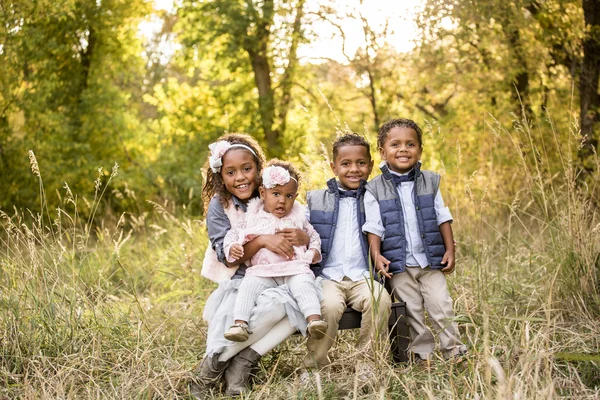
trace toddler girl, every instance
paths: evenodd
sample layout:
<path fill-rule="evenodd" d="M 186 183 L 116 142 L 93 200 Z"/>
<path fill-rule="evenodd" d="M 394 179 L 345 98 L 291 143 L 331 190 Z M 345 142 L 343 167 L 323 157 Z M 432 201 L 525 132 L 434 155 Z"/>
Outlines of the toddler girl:
<path fill-rule="evenodd" d="M 295 201 L 298 194 L 299 172 L 289 163 L 278 160 L 272 160 L 262 174 L 262 185 L 259 189 L 260 199 L 250 200 L 246 213 L 238 220 L 238 224 L 225 235 L 224 247 L 228 262 L 234 262 L 244 256 L 243 245 L 258 235 L 274 234 L 278 230 L 288 228 L 303 229 L 309 236 L 310 240 L 307 251 L 306 246 L 294 246 L 294 257 L 284 257 L 265 248 L 258 251 L 250 260 L 250 266 L 246 271 L 246 276 L 240 286 L 234 309 L 234 323 L 224 335 L 227 339 L 238 342 L 246 341 L 250 332 L 248 325 L 250 314 L 258 296 L 266 289 L 286 284 L 297 303 L 306 320 L 308 333 L 314 339 L 323 338 L 328 325 L 321 317 L 320 301 L 313 274 L 308 265 L 320 261 L 320 237 L 307 220 L 305 209 Z"/>

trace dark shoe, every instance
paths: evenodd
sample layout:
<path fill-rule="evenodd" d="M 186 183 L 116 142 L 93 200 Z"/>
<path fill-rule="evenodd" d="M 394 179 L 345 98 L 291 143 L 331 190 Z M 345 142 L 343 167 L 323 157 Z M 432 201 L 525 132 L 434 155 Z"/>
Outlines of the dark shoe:
<path fill-rule="evenodd" d="M 227 383 L 227 387 L 226 394 L 229 396 L 238 396 L 247 393 L 249 390 L 249 386 L 248 382 L 253 368 L 258 365 L 261 355 L 249 347 L 247 347 L 231 359 L 231 362 L 225 373 L 225 379 Z"/>
<path fill-rule="evenodd" d="M 219 354 L 213 354 L 212 356 L 204 358 L 198 367 L 193 371 L 194 376 L 190 384 L 190 394 L 196 399 L 204 399 L 209 397 L 215 390 L 225 370 L 229 365 L 231 360 L 223 361 L 222 362 L 218 361 Z"/>

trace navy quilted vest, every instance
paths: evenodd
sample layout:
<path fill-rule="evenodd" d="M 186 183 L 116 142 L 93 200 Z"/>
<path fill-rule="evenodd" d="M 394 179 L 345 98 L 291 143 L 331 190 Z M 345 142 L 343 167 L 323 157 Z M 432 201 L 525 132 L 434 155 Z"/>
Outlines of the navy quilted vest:
<path fill-rule="evenodd" d="M 382 174 L 370 181 L 366 188 L 378 200 L 383 225 L 385 229 L 384 239 L 381 244 L 381 254 L 390 261 L 390 273 L 397 273 L 404 272 L 406 265 L 406 243 L 404 225 L 404 218 L 397 188 L 392 179 L 392 175 L 387 166 L 381 167 Z M 415 181 L 413 193 L 413 200 L 416 211 L 419 232 L 423 241 L 423 246 L 429 265 L 433 269 L 443 269 L 441 263 L 445 250 L 443 239 L 439 230 L 434 204 L 434 200 L 439 187 L 440 176 L 430 171 L 421 171 L 419 162 L 415 167 Z"/>
<path fill-rule="evenodd" d="M 310 223 L 320 235 L 322 260 L 319 264 L 312 265 L 311 267 L 316 276 L 320 275 L 323 268 L 326 265 L 331 249 L 339 211 L 339 199 L 338 184 L 335 178 L 331 178 L 327 183 L 328 188 L 319 190 L 311 191 L 307 193 L 307 201 L 310 214 Z M 359 195 L 357 199 L 357 215 L 358 225 L 357 229 L 361 230 L 365 220 L 364 203 L 363 201 L 365 190 L 366 181 L 362 181 L 357 191 Z M 364 255 L 368 265 L 368 244 L 366 239 L 366 235 L 361 235 L 361 245 Z"/>

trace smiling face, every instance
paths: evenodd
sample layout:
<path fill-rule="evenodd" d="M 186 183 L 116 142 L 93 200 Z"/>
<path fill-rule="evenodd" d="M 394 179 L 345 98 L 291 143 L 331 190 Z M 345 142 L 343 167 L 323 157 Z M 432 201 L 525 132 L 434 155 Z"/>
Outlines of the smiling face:
<path fill-rule="evenodd" d="M 338 149 L 336 158 L 330 165 L 333 172 L 338 178 L 343 188 L 353 190 L 358 188 L 361 180 L 367 180 L 371 172 L 373 165 L 368 149 L 364 146 L 360 145 L 344 145 Z"/>
<path fill-rule="evenodd" d="M 290 181 L 283 185 L 278 185 L 273 188 L 269 189 L 262 186 L 259 188 L 260 196 L 263 201 L 265 211 L 270 213 L 279 218 L 281 218 L 289 214 L 293 208 L 294 202 L 297 196 L 298 185 L 296 181 L 290 178 Z"/>
<path fill-rule="evenodd" d="M 388 132 L 384 143 L 380 150 L 381 158 L 386 161 L 391 170 L 400 173 L 407 173 L 416 165 L 420 158 L 422 149 L 417 133 L 414 129 L 405 127 L 394 127 Z"/>
<path fill-rule="evenodd" d="M 232 148 L 225 153 L 222 158 L 223 164 L 220 173 L 226 188 L 228 192 L 237 197 L 243 201 L 249 200 L 252 196 L 258 185 L 258 169 L 256 161 L 253 155 L 247 150 L 239 148 Z"/>

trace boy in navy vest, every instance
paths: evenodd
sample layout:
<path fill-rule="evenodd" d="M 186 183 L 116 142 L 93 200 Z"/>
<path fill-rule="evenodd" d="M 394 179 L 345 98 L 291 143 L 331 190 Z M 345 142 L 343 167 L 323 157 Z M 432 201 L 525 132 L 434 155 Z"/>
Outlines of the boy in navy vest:
<path fill-rule="evenodd" d="M 380 126 L 378 134 L 378 147 L 383 161 L 381 169 L 382 173 L 367 184 L 365 198 L 366 222 L 362 230 L 367 233 L 374 265 L 379 274 L 391 280 L 391 285 L 396 295 L 406 302 L 407 316 L 411 338 L 410 351 L 422 360 L 429 360 L 435 346 L 434 335 L 426 325 L 424 311 L 426 310 L 440 342 L 440 350 L 446 359 L 466 353 L 466 346 L 461 343 L 452 307 L 452 300 L 448 294 L 445 275 L 453 272 L 455 265 L 455 250 L 451 225 L 452 217 L 439 192 L 440 176 L 432 172 L 420 170 L 420 158 L 422 151 L 422 131 L 414 121 L 407 119 L 393 119 Z"/>
<path fill-rule="evenodd" d="M 307 345 L 309 352 L 305 360 L 305 367 L 323 367 L 330 363 L 327 353 L 334 341 L 340 320 L 348 304 L 355 310 L 362 312 L 362 320 L 357 347 L 360 353 L 365 355 L 369 354 L 368 347 L 376 336 L 386 339 L 391 303 L 390 296 L 369 270 L 368 247 L 366 235 L 361 232 L 365 219 L 363 200 L 366 182 L 372 170 L 373 164 L 371 157 L 369 143 L 360 135 L 351 133 L 338 137 L 333 144 L 331 168 L 336 177 L 327 182 L 327 189 L 312 191 L 307 194 L 307 200 L 311 223 L 321 237 L 322 261 L 314 267 L 315 276 L 322 276 L 323 298 L 321 304 L 322 316 L 328 323 L 328 329 L 324 338 L 320 340 L 308 339 Z"/>

